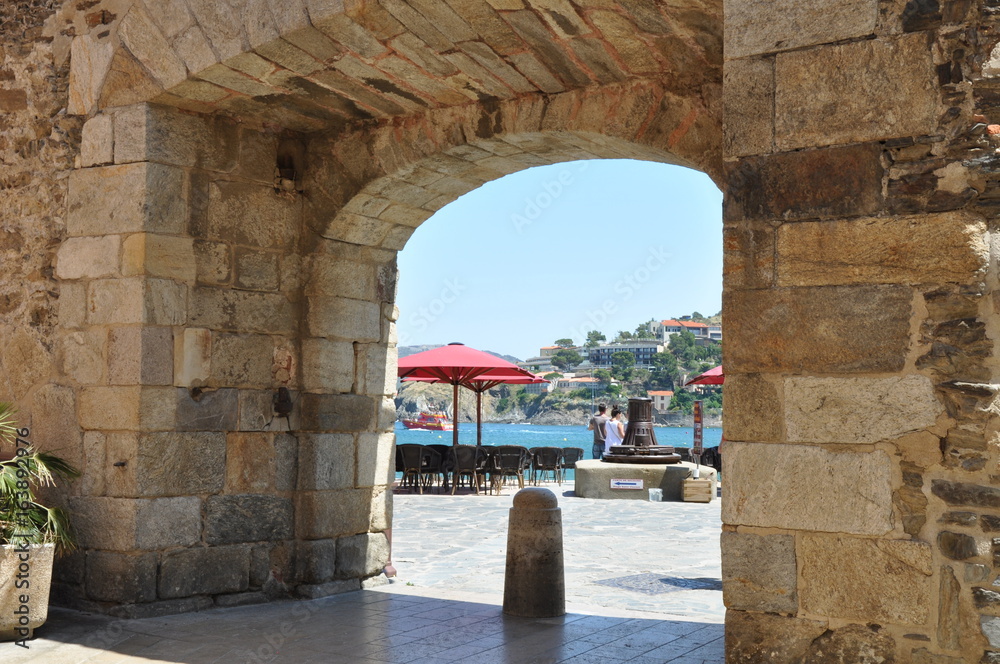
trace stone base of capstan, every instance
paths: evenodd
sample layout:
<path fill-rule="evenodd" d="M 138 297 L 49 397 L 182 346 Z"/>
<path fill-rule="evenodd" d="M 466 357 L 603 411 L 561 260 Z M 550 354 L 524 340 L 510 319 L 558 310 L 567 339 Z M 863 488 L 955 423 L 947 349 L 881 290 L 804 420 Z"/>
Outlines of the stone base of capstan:
<path fill-rule="evenodd" d="M 649 500 L 649 489 L 662 489 L 662 501 L 683 501 L 683 480 L 692 477 L 696 464 L 685 462 L 673 464 L 630 464 L 610 463 L 598 460 L 583 460 L 576 463 L 575 494 L 581 498 Z M 711 481 L 711 495 L 715 495 L 717 488 L 717 473 L 712 467 L 700 465 L 699 478 Z"/>

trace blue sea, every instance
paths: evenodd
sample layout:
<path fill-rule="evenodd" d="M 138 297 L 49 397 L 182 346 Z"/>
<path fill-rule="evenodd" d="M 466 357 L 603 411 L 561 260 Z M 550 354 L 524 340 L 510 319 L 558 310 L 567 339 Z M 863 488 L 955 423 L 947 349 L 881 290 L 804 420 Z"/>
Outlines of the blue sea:
<path fill-rule="evenodd" d="M 585 426 L 566 426 L 484 423 L 482 427 L 483 446 L 510 445 L 520 445 L 526 447 L 578 447 L 584 449 L 584 459 L 590 459 L 593 435 Z M 397 421 L 395 431 L 397 444 L 452 444 L 453 431 L 442 432 L 412 429 L 407 429 Z M 688 427 L 656 427 L 654 431 L 659 444 L 677 447 L 688 447 L 692 445 L 693 429 Z M 460 423 L 459 428 L 459 444 L 476 444 L 476 423 Z M 705 428 L 703 433 L 704 447 L 715 447 L 721 443 L 722 428 Z"/>

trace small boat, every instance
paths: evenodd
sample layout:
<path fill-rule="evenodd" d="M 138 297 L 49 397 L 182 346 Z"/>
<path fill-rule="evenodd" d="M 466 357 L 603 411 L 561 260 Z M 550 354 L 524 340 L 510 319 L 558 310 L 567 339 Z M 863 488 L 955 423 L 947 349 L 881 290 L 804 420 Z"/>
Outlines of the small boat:
<path fill-rule="evenodd" d="M 452 431 L 454 427 L 452 423 L 445 414 L 423 412 L 415 419 L 401 419 L 404 426 L 409 429 L 422 429 L 436 431 Z"/>

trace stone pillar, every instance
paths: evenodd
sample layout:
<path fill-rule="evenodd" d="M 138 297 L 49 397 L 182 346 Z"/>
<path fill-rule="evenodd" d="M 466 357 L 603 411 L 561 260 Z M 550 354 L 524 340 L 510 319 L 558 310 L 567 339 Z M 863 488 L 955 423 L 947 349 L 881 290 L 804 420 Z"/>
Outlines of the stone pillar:
<path fill-rule="evenodd" d="M 547 489 L 526 487 L 515 494 L 509 516 L 503 612 L 511 616 L 538 618 L 563 616 L 566 612 L 561 511 L 554 493 Z"/>
<path fill-rule="evenodd" d="M 996 380 L 988 331 L 994 318 L 988 212 L 972 202 L 987 189 L 969 164 L 989 146 L 975 136 L 969 68 L 958 25 L 976 19 L 962 2 L 939 12 L 915 2 L 893 6 L 871 0 L 765 5 L 747 0 L 726 0 L 725 81 L 727 195 L 724 212 L 726 353 L 723 572 L 727 620 L 727 661 L 781 663 L 818 659 L 833 649 L 846 661 L 994 662 L 985 616 L 982 631 L 974 607 L 991 617 L 996 607 L 975 587 L 990 577 L 989 536 L 974 530 L 990 500 L 982 498 L 996 460 L 987 445 L 997 424 L 990 411 Z"/>
<path fill-rule="evenodd" d="M 395 252 L 383 252 L 389 275 L 378 281 L 381 267 L 369 261 L 370 279 L 357 279 L 361 268 L 338 254 L 324 272 L 303 271 L 302 194 L 275 180 L 279 138 L 223 118 L 204 118 L 170 109 L 142 104 L 91 118 L 85 126 L 88 160 L 70 178 L 68 237 L 58 250 L 55 270 L 63 286 L 65 363 L 87 452 L 80 494 L 71 501 L 83 551 L 61 577 L 58 595 L 87 608 L 135 616 L 256 602 L 291 593 L 313 597 L 360 588 L 363 579 L 379 573 L 389 556 L 383 530 L 389 526 L 392 461 L 391 354 Z M 280 387 L 290 388 L 294 407 L 288 418 L 276 415 L 273 398 Z M 342 263 L 359 268 L 329 285 L 322 281 Z M 371 288 L 351 290 L 357 280 Z"/>

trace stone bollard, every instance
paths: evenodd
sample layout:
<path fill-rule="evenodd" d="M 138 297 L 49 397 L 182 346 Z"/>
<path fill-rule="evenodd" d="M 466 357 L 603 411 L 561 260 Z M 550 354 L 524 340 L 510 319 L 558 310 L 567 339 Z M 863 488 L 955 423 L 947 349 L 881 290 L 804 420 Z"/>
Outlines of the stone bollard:
<path fill-rule="evenodd" d="M 555 617 L 565 615 L 565 588 L 561 512 L 555 495 L 551 490 L 540 488 L 524 488 L 514 496 L 509 518 L 503 613 L 511 616 L 535 618 Z"/>

